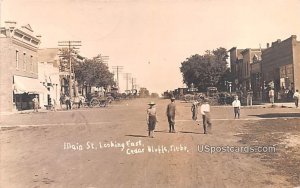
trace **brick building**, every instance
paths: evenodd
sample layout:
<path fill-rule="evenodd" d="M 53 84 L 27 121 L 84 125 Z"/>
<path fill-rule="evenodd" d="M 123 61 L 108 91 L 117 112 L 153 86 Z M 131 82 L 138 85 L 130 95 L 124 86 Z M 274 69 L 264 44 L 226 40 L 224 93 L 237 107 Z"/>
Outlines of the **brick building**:
<path fill-rule="evenodd" d="M 275 99 L 279 100 L 292 100 L 292 95 L 295 89 L 300 89 L 300 41 L 297 41 L 297 37 L 293 34 L 291 37 L 283 41 L 279 40 L 272 42 L 272 45 L 262 52 L 262 75 L 263 81 L 266 85 L 273 86 L 276 93 Z M 265 89 L 265 93 L 267 93 L 268 89 Z"/>
<path fill-rule="evenodd" d="M 11 112 L 16 109 L 19 110 L 32 109 L 32 98 L 37 94 L 45 92 L 45 87 L 38 81 L 38 61 L 37 52 L 40 42 L 40 37 L 35 35 L 30 25 L 26 25 L 21 27 L 17 27 L 16 22 L 5 22 L 5 27 L 0 27 L 0 98 L 0 112 Z"/>
<path fill-rule="evenodd" d="M 251 77 L 252 79 L 252 77 L 260 72 L 260 65 L 262 49 L 249 49 L 251 48 L 243 49 L 238 49 L 234 47 L 229 50 L 230 54 L 230 63 L 231 71 L 235 76 L 235 81 L 233 85 L 233 91 L 249 90 L 253 90 L 252 84 L 253 84 Z"/>

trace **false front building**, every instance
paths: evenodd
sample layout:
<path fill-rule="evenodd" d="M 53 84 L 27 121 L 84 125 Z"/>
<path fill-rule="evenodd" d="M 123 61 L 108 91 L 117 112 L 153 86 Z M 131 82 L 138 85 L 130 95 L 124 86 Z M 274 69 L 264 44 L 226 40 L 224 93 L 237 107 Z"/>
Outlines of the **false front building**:
<path fill-rule="evenodd" d="M 0 28 L 0 112 L 2 113 L 11 112 L 15 110 L 21 110 L 32 109 L 32 100 L 36 94 L 37 95 L 47 92 L 47 89 L 38 81 L 38 60 L 37 53 L 40 42 L 40 37 L 35 35 L 29 24 L 18 28 L 15 22 L 5 22 L 5 27 Z"/>

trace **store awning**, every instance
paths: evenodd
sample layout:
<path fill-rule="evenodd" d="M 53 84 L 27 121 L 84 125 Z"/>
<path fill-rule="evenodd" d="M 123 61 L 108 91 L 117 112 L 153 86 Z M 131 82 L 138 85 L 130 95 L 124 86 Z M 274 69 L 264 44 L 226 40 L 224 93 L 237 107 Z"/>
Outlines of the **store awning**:
<path fill-rule="evenodd" d="M 42 83 L 40 83 L 38 79 L 31 78 L 19 76 L 14 75 L 14 93 L 17 94 L 28 93 L 37 94 L 42 93 L 46 93 L 48 92 L 46 87 L 43 86 Z"/>

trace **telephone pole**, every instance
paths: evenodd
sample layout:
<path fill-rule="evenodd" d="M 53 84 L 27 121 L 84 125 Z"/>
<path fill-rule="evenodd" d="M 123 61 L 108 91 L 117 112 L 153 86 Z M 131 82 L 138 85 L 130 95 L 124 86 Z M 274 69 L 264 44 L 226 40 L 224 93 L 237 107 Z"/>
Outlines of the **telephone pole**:
<path fill-rule="evenodd" d="M 107 66 L 108 66 L 109 56 L 104 56 L 100 54 L 98 54 L 95 58 L 96 60 L 106 65 Z"/>
<path fill-rule="evenodd" d="M 117 71 L 116 72 L 117 80 L 117 86 L 119 92 L 119 74 L 122 70 L 124 67 L 122 66 L 112 66 L 113 72 Z"/>
<path fill-rule="evenodd" d="M 128 91 L 128 87 L 129 81 L 131 78 L 131 73 L 125 73 L 124 76 L 126 77 L 124 77 L 126 80 L 126 91 Z"/>
<path fill-rule="evenodd" d="M 134 87 L 136 82 L 136 78 L 133 78 L 132 76 L 131 80 L 132 88 L 132 93 L 133 91 L 135 88 L 136 87 Z"/>
<path fill-rule="evenodd" d="M 59 41 L 58 44 L 58 46 L 61 46 L 63 48 L 67 48 L 68 50 L 68 54 L 69 70 L 69 95 L 71 99 L 73 96 L 73 79 L 75 79 L 74 71 L 72 69 L 72 50 L 77 49 L 79 49 L 78 46 L 81 46 L 81 41 Z"/>

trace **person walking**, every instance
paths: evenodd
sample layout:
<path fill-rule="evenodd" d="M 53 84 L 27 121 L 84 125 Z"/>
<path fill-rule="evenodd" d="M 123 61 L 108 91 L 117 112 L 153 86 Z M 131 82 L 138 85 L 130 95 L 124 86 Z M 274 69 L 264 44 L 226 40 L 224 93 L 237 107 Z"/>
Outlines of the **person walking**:
<path fill-rule="evenodd" d="M 296 108 L 298 108 L 299 101 L 300 95 L 298 90 L 298 88 L 294 94 L 293 93 L 293 97 L 295 104 Z"/>
<path fill-rule="evenodd" d="M 85 102 L 85 98 L 82 94 L 80 97 L 79 95 L 79 102 L 78 107 L 79 109 L 82 105 L 83 107 Z"/>
<path fill-rule="evenodd" d="M 207 128 L 211 131 L 212 125 L 210 117 L 210 106 L 208 100 L 209 99 L 205 99 L 204 98 L 203 103 L 200 108 L 200 111 L 202 115 L 203 124 L 204 134 L 207 134 L 208 133 Z"/>
<path fill-rule="evenodd" d="M 63 95 L 65 94 L 61 95 L 59 101 L 60 99 L 60 107 L 62 110 L 62 106 L 65 102 L 65 95 Z"/>
<path fill-rule="evenodd" d="M 53 98 L 52 100 L 53 102 L 53 106 L 52 107 L 53 111 L 57 112 L 55 111 L 57 111 L 56 107 L 57 109 L 57 104 L 56 99 Z"/>
<path fill-rule="evenodd" d="M 71 111 L 71 100 L 69 96 L 67 94 L 65 97 L 66 107 L 68 111 L 70 109 Z"/>
<path fill-rule="evenodd" d="M 39 100 L 37 95 L 35 95 L 35 96 L 32 100 L 33 104 L 34 112 L 38 112 L 39 104 Z"/>
<path fill-rule="evenodd" d="M 269 91 L 269 94 L 270 104 L 271 102 L 273 106 L 274 102 L 274 90 L 272 87 Z"/>
<path fill-rule="evenodd" d="M 192 104 L 191 109 L 192 114 L 192 118 L 195 122 L 197 120 L 198 108 L 199 103 L 196 99 Z"/>
<path fill-rule="evenodd" d="M 175 130 L 175 114 L 176 110 L 175 99 L 173 96 L 171 99 L 171 103 L 168 104 L 166 114 L 168 119 L 169 127 L 169 133 L 173 132 L 171 133 L 173 133 L 177 132 Z"/>
<path fill-rule="evenodd" d="M 238 100 L 238 96 L 235 96 L 235 99 L 232 103 L 232 105 L 234 109 L 234 116 L 235 120 L 237 116 L 239 120 L 240 116 L 240 110 L 241 104 L 239 98 Z"/>
<path fill-rule="evenodd" d="M 154 108 L 155 104 L 153 101 L 148 104 L 149 106 L 149 108 L 147 110 L 147 117 L 146 121 L 147 119 L 148 131 L 148 136 L 152 138 L 154 138 L 154 132 L 157 121 L 158 123 L 157 119 L 156 110 L 155 106 Z"/>

